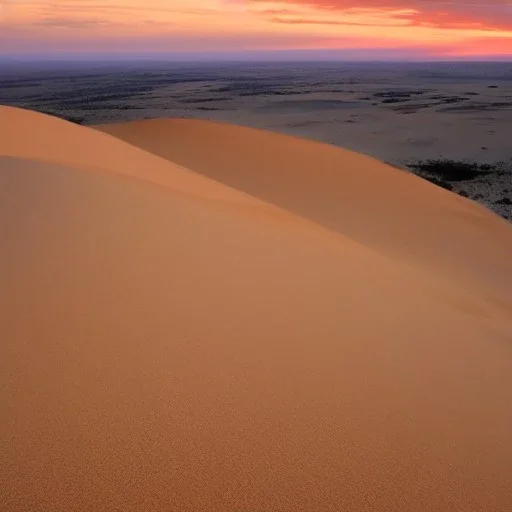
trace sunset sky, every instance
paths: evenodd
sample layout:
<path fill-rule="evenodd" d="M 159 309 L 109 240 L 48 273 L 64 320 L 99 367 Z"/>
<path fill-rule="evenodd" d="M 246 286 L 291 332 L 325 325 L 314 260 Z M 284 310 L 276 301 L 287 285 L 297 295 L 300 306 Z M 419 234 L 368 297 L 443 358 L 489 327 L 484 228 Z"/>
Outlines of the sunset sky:
<path fill-rule="evenodd" d="M 0 0 L 0 54 L 5 55 L 153 55 L 192 55 L 204 57 L 228 55 L 253 56 L 286 55 L 302 55 L 373 59 L 385 58 L 426 59 L 438 58 L 447 59 L 470 58 L 478 59 L 512 57 L 512 0 L 189 0 Z"/>

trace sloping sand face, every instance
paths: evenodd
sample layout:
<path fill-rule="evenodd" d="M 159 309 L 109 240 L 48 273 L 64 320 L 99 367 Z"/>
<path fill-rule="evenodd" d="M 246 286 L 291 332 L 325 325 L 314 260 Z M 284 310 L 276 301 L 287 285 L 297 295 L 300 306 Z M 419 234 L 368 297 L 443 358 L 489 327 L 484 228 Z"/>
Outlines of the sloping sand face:
<path fill-rule="evenodd" d="M 4 106 L 0 106 L 0 155 L 32 159 L 101 172 L 107 172 L 147 181 L 166 187 L 187 195 L 228 202 L 232 201 L 273 210 L 275 209 L 247 195 L 236 193 L 227 187 L 200 176 L 176 164 L 170 165 L 167 160 L 157 157 L 118 139 L 72 123 L 67 122 L 61 119 L 27 110 Z"/>
<path fill-rule="evenodd" d="M 512 315 L 512 274 L 508 271 L 512 252 L 512 226 L 505 221 L 497 219 L 481 206 L 426 182 L 411 174 L 400 171 L 368 157 L 327 145 L 263 131 L 198 120 L 162 119 L 100 126 L 99 129 L 202 174 L 279 206 L 362 243 L 394 259 L 425 268 L 446 280 L 454 280 L 488 296 L 496 304 L 502 304 Z"/>
<path fill-rule="evenodd" d="M 368 510 L 419 511 L 442 510 L 509 511 L 511 501 L 512 455 L 512 321 L 484 299 L 394 260 L 339 234 L 255 200 L 249 207 L 247 196 L 165 161 L 169 173 L 194 175 L 202 194 L 194 194 L 147 180 L 144 175 L 154 156 L 141 163 L 140 176 L 125 177 L 121 158 L 117 172 L 24 158 L 0 157 L 0 255 L 2 338 L 0 401 L 2 405 L 0 494 L 6 511 L 171 511 L 364 511 Z M 95 133 L 107 152 L 112 138 Z M 86 145 L 89 129 L 81 128 Z"/>

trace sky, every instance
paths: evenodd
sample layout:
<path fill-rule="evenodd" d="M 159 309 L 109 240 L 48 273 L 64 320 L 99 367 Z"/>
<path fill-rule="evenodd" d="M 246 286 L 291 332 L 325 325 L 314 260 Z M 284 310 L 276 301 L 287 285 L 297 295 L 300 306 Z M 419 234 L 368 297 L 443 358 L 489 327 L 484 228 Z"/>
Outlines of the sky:
<path fill-rule="evenodd" d="M 237 58 L 247 59 L 301 57 L 355 60 L 460 60 L 512 59 L 512 0 L 97 0 L 0 0 L 0 56 L 42 56 L 57 58 L 61 56 L 89 57 L 94 56 L 142 57 L 146 56 L 182 59 Z"/>

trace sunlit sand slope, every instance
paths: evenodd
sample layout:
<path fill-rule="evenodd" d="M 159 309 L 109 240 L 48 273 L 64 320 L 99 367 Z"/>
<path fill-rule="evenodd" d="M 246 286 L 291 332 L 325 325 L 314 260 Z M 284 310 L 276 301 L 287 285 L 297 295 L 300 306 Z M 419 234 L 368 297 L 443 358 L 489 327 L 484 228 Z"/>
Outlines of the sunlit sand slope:
<path fill-rule="evenodd" d="M 33 159 L 100 171 L 107 171 L 152 182 L 186 194 L 222 201 L 241 201 L 245 204 L 276 210 L 249 196 L 238 193 L 176 165 L 170 165 L 167 160 L 157 157 L 108 135 L 50 116 L 27 110 L 4 106 L 0 106 L 0 155 Z"/>
<path fill-rule="evenodd" d="M 512 273 L 508 271 L 512 252 L 512 226 L 481 206 L 437 187 L 415 176 L 396 169 L 368 157 L 335 147 L 282 135 L 248 128 L 195 120 L 174 119 L 170 120 L 152 120 L 97 127 L 102 130 L 205 175 L 266 200 L 361 242 L 393 258 L 426 268 L 448 280 L 455 280 L 488 295 L 491 301 L 503 305 L 512 314 Z"/>

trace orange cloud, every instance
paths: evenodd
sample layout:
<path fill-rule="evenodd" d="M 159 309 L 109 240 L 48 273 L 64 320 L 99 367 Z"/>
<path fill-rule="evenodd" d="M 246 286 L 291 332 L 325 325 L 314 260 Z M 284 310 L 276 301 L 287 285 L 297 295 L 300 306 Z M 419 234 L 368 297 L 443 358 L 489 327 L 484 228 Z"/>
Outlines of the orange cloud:
<path fill-rule="evenodd" d="M 435 55 L 512 55 L 512 8 L 509 0 L 50 0 L 0 0 L 0 53 L 15 53 L 21 49 L 60 48 L 125 48 L 127 52 L 150 49 L 209 51 L 249 51 L 261 49 L 345 49 L 349 48 L 374 50 L 375 56 L 383 49 L 402 50 L 404 55 L 430 56 Z"/>
<path fill-rule="evenodd" d="M 397 21 L 404 21 L 413 26 L 426 26 L 440 28 L 469 28 L 485 30 L 512 30 L 512 6 L 510 0 L 455 0 L 447 2 L 446 0 L 281 0 L 277 3 L 284 5 L 314 8 L 331 14 L 364 13 L 370 14 L 375 13 L 386 16 Z M 270 0 L 247 0 L 251 5 L 268 4 Z"/>

